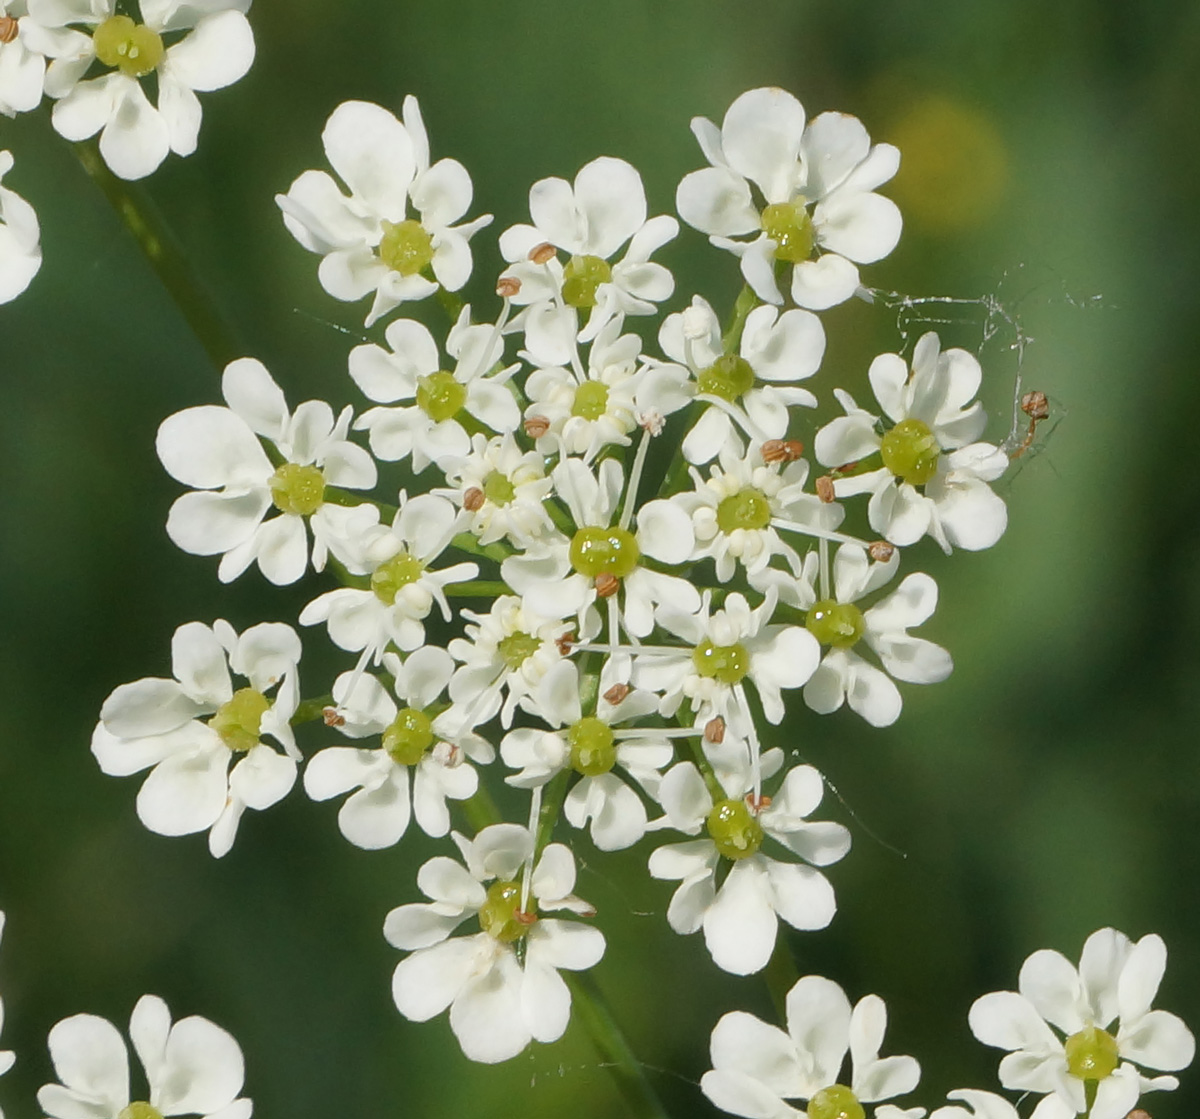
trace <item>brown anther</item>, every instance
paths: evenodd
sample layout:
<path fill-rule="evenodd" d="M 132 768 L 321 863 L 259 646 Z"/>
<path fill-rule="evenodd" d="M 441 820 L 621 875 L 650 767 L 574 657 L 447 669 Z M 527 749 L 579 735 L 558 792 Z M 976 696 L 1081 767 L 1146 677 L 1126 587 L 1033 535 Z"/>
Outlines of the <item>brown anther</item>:
<path fill-rule="evenodd" d="M 762 443 L 761 454 L 764 462 L 770 464 L 795 461 L 800 458 L 803 452 L 803 444 L 796 440 L 788 440 L 772 439 Z"/>
<path fill-rule="evenodd" d="M 611 705 L 615 706 L 621 703 L 631 693 L 632 689 L 628 684 L 622 683 L 618 683 L 611 686 L 603 695 L 604 700 Z"/>
<path fill-rule="evenodd" d="M 485 495 L 483 490 L 477 487 L 470 487 L 463 496 L 463 508 L 468 511 L 473 512 L 478 511 L 483 505 L 485 501 Z"/>
<path fill-rule="evenodd" d="M 603 572 L 596 576 L 594 583 L 597 595 L 602 598 L 607 598 L 616 594 L 620 586 L 620 580 L 615 576 L 607 572 Z"/>
<path fill-rule="evenodd" d="M 878 540 L 871 543 L 868 548 L 868 554 L 873 561 L 882 563 L 890 560 L 896 550 L 894 545 L 885 540 Z"/>
<path fill-rule="evenodd" d="M 1138 1108 L 1133 1110 L 1128 1113 L 1125 1119 L 1152 1119 L 1149 1113 L 1142 1109 Z"/>
<path fill-rule="evenodd" d="M 531 926 L 538 920 L 537 913 L 519 910 L 513 913 L 514 920 L 523 925 Z"/>
<path fill-rule="evenodd" d="M 326 706 L 323 710 L 322 714 L 325 725 L 332 727 L 340 727 L 345 725 L 346 721 L 345 717 L 338 713 L 337 709 L 332 706 Z"/>
<path fill-rule="evenodd" d="M 1045 393 L 1040 391 L 1032 391 L 1021 396 L 1020 409 L 1034 421 L 1040 421 L 1049 417 L 1049 404 Z"/>
<path fill-rule="evenodd" d="M 561 655 L 565 657 L 569 655 L 574 643 L 574 633 L 568 630 L 558 637 L 555 642 L 556 647 Z"/>
<path fill-rule="evenodd" d="M 753 793 L 748 793 L 745 798 L 745 802 L 752 812 L 756 814 L 771 806 L 772 799 L 769 795 L 761 794 L 756 798 Z"/>
<path fill-rule="evenodd" d="M 546 264 L 556 256 L 556 251 L 554 246 L 547 242 L 543 242 L 531 249 L 528 255 L 528 259 L 535 264 L 542 265 Z"/>
<path fill-rule="evenodd" d="M 525 433 L 531 438 L 536 439 L 540 438 L 545 435 L 550 428 L 550 423 L 549 419 L 543 416 L 537 415 L 526 419 L 523 425 Z"/>
<path fill-rule="evenodd" d="M 521 286 L 520 280 L 515 277 L 511 277 L 501 276 L 498 281 L 496 291 L 498 295 L 504 298 L 513 298 L 520 292 Z"/>
<path fill-rule="evenodd" d="M 18 20 L 8 15 L 0 16 L 0 42 L 5 44 L 13 42 L 16 39 L 19 32 Z"/>
<path fill-rule="evenodd" d="M 724 738 L 726 726 L 724 719 L 720 716 L 716 716 L 705 725 L 704 732 L 704 737 L 706 741 L 715 745 L 722 743 Z"/>
<path fill-rule="evenodd" d="M 829 475 L 819 476 L 815 481 L 815 487 L 816 493 L 820 501 L 827 504 L 835 501 L 835 494 L 833 480 Z"/>

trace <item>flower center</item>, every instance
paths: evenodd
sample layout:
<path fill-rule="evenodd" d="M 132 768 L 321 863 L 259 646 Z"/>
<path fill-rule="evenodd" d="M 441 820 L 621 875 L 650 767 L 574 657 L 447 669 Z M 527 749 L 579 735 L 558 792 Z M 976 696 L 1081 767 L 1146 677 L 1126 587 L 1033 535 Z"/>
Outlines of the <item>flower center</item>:
<path fill-rule="evenodd" d="M 378 599 L 387 605 L 393 605 L 398 594 L 402 588 L 419 580 L 424 570 L 425 566 L 420 560 L 404 551 L 402 551 L 383 563 L 372 573 L 370 585 L 372 591 Z"/>
<path fill-rule="evenodd" d="M 517 631 L 502 639 L 497 644 L 497 649 L 501 658 L 510 671 L 517 671 L 527 659 L 535 654 L 542 644 L 541 640 L 537 637 L 528 633 Z"/>
<path fill-rule="evenodd" d="M 1068 1037 L 1064 1044 L 1069 1074 L 1084 1081 L 1099 1081 L 1111 1075 L 1119 1064 L 1118 1044 L 1113 1036 L 1104 1030 L 1096 1027 L 1089 1027 Z"/>
<path fill-rule="evenodd" d="M 228 701 L 222 705 L 207 723 L 219 736 L 228 749 L 236 753 L 244 753 L 258 745 L 262 718 L 270 707 L 270 701 L 261 693 L 250 686 L 237 690 Z"/>
<path fill-rule="evenodd" d="M 727 859 L 738 860 L 753 855 L 760 848 L 764 835 L 762 828 L 743 800 L 726 799 L 716 803 L 706 818 L 706 828 L 719 853 Z"/>
<path fill-rule="evenodd" d="M 928 482 L 936 473 L 940 448 L 929 426 L 917 419 L 907 419 L 899 422 L 884 435 L 881 442 L 881 454 L 884 465 L 895 475 L 911 485 L 919 485 Z"/>
<path fill-rule="evenodd" d="M 692 659 L 698 673 L 702 676 L 713 678 L 724 684 L 733 685 L 739 683 L 749 673 L 750 659 L 745 647 L 740 644 L 725 646 L 718 646 L 706 639 L 694 649 Z"/>
<path fill-rule="evenodd" d="M 860 640 L 865 630 L 865 622 L 862 612 L 855 605 L 848 603 L 839 603 L 832 599 L 826 599 L 816 603 L 807 614 L 805 626 L 821 644 L 841 648 L 850 648 Z"/>
<path fill-rule="evenodd" d="M 487 891 L 487 899 L 478 914 L 481 929 L 503 943 L 511 943 L 523 937 L 536 919 L 531 898 L 529 912 L 519 910 L 521 889 L 518 881 L 495 881 Z"/>
<path fill-rule="evenodd" d="M 146 26 L 137 24 L 127 15 L 114 15 L 102 22 L 93 33 L 93 42 L 98 60 L 106 66 L 116 68 L 126 75 L 137 78 L 144 76 L 154 71 L 164 57 L 165 51 L 160 35 Z"/>
<path fill-rule="evenodd" d="M 421 410 L 436 424 L 453 418 L 464 406 L 467 395 L 466 390 L 454 377 L 452 373 L 445 371 L 440 371 L 418 378 L 416 401 Z"/>
<path fill-rule="evenodd" d="M 738 529 L 756 530 L 765 528 L 769 524 L 771 513 L 768 499 L 763 492 L 755 488 L 747 488 L 725 498 L 718 504 L 716 516 L 718 527 L 722 533 L 729 534 Z"/>
<path fill-rule="evenodd" d="M 396 717 L 383 733 L 382 740 L 383 747 L 394 761 L 403 765 L 417 765 L 434 740 L 430 718 L 423 711 L 407 707 L 398 712 Z"/>
<path fill-rule="evenodd" d="M 622 580 L 636 569 L 641 554 L 634 536 L 627 530 L 617 527 L 588 526 L 578 530 L 572 539 L 569 551 L 570 562 L 577 572 L 592 578 L 605 573 Z"/>
<path fill-rule="evenodd" d="M 586 381 L 578 386 L 575 393 L 571 414 L 589 421 L 596 421 L 604 415 L 607 409 L 609 390 L 608 386 L 598 381 Z"/>
<path fill-rule="evenodd" d="M 577 772 L 585 776 L 597 776 L 611 771 L 617 759 L 613 733 L 609 726 L 596 717 L 584 717 L 569 728 L 568 735 L 570 750 L 570 765 Z"/>
<path fill-rule="evenodd" d="M 733 354 L 725 354 L 718 358 L 713 364 L 698 374 L 698 388 L 700 393 L 719 397 L 733 403 L 753 387 L 755 379 L 753 368 L 744 358 Z"/>
<path fill-rule="evenodd" d="M 415 275 L 431 265 L 434 254 L 430 235 L 417 220 L 410 219 L 397 223 L 381 222 L 383 233 L 378 249 L 380 259 L 391 270 L 406 276 Z"/>
<path fill-rule="evenodd" d="M 578 308 L 590 308 L 596 304 L 596 293 L 600 285 L 611 281 L 611 269 L 607 262 L 593 254 L 582 256 L 573 256 L 564 269 L 563 286 L 563 299 L 568 305 Z"/>
<path fill-rule="evenodd" d="M 162 1113 L 148 1102 L 136 1101 L 123 1108 L 118 1114 L 116 1119 L 163 1119 Z"/>
<path fill-rule="evenodd" d="M 850 1088 L 838 1083 L 817 1092 L 810 1100 L 806 1109 L 808 1119 L 865 1119 L 865 1111 Z"/>
<path fill-rule="evenodd" d="M 764 231 L 776 244 L 775 259 L 795 264 L 808 260 L 811 256 L 814 244 L 814 231 L 812 221 L 803 200 L 788 203 L 777 203 L 766 206 L 761 215 L 761 224 Z"/>
<path fill-rule="evenodd" d="M 324 503 L 325 479 L 321 470 L 314 466 L 306 466 L 288 462 L 281 465 L 274 473 L 269 482 L 272 500 L 276 508 L 286 514 L 311 515 Z"/>
<path fill-rule="evenodd" d="M 482 489 L 485 498 L 493 504 L 502 506 L 510 504 L 515 499 L 515 487 L 510 478 L 498 471 L 492 470 L 484 480 Z"/>

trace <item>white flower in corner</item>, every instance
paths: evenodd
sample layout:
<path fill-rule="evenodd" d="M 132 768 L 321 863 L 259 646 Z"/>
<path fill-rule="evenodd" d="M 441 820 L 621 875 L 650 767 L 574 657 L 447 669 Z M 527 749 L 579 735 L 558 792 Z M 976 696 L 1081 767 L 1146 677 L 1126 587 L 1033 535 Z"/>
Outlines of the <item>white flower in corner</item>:
<path fill-rule="evenodd" d="M 528 893 L 523 902 L 522 869 L 533 852 L 533 840 L 527 828 L 502 823 L 483 829 L 472 842 L 453 832 L 465 865 L 443 855 L 429 860 L 418 873 L 418 886 L 432 902 L 403 905 L 387 914 L 383 934 L 393 946 L 413 953 L 395 967 L 392 992 L 398 1010 L 412 1021 L 427 1021 L 449 1008 L 450 1025 L 468 1059 L 492 1064 L 515 1057 L 533 1040 L 548 1042 L 561 1038 L 570 1017 L 570 992 L 557 971 L 589 969 L 601 959 L 606 944 L 600 930 L 569 920 L 543 917 L 544 912 L 562 910 L 591 917 L 593 908 L 572 894 L 577 870 L 569 848 L 557 843 L 545 847 L 530 876 Z M 456 937 L 450 936 L 462 923 L 476 917 L 481 931 Z"/>
<path fill-rule="evenodd" d="M 786 999 L 787 1032 L 744 1012 L 728 1012 L 718 1022 L 710 1039 L 713 1069 L 703 1075 L 701 1089 L 711 1102 L 724 1111 L 751 1119 L 865 1119 L 868 1113 L 863 1105 L 880 1104 L 872 1109 L 875 1119 L 917 1119 L 925 1113 L 924 1108 L 903 1108 L 878 1102 L 913 1091 L 919 1082 L 920 1066 L 912 1056 L 879 1057 L 887 1022 L 886 1005 L 877 995 L 867 995 L 852 1008 L 840 985 L 819 976 L 804 976 L 791 988 Z M 851 1075 L 843 1081 L 841 1070 L 848 1052 L 851 1059 Z M 808 1102 L 806 1108 L 793 1107 L 788 1101 Z"/>
<path fill-rule="evenodd" d="M 39 225 L 35 210 L 23 197 L 0 185 L 0 304 L 14 299 L 26 289 L 40 268 L 42 260 Z M 0 181 L 13 168 L 14 160 L 9 151 L 0 151 Z"/>
<path fill-rule="evenodd" d="M 1085 1113 L 1092 1119 L 1122 1119 L 1135 1106 L 1142 1091 L 1177 1088 L 1179 1080 L 1172 1076 L 1144 1076 L 1138 1066 L 1171 1072 L 1186 1068 L 1194 1058 L 1195 1039 L 1181 1019 L 1166 1011 L 1150 1009 L 1166 967 L 1166 948 L 1160 936 L 1148 934 L 1136 942 L 1108 927 L 1090 935 L 1084 945 L 1078 969 L 1058 952 L 1043 949 L 1032 954 L 1021 968 L 1018 992 L 995 992 L 982 996 L 972 1006 L 968 1018 L 973 1033 L 984 1044 L 1011 1051 L 1000 1063 L 999 1079 L 1006 1088 L 1045 1094 L 1034 1113 L 1038 1119 L 1070 1119 Z"/>
<path fill-rule="evenodd" d="M 36 1094 L 41 1108 L 51 1119 L 158 1119 L 164 1116 L 200 1115 L 210 1119 L 249 1119 L 252 1113 L 252 1100 L 239 1096 L 244 1082 L 244 1059 L 239 1045 L 229 1033 L 208 1020 L 194 1015 L 172 1024 L 169 1009 L 162 999 L 147 994 L 138 1001 L 130 1018 L 129 1034 L 146 1073 L 148 1096 L 131 1101 L 128 1053 L 120 1032 L 106 1019 L 83 1013 L 61 1020 L 50 1031 L 48 1044 L 59 1083 L 43 1085 Z"/>
<path fill-rule="evenodd" d="M 264 810 L 284 797 L 294 784 L 299 754 L 289 722 L 299 702 L 298 662 L 302 646 L 296 632 L 283 623 L 265 623 L 249 628 L 239 637 L 228 623 L 219 619 L 211 628 L 196 621 L 180 626 L 172 638 L 172 663 L 175 679 L 147 678 L 118 687 L 105 701 L 90 747 L 105 774 L 124 777 L 153 766 L 137 797 L 137 813 L 145 826 L 160 835 L 177 836 L 209 829 L 209 850 L 218 858 L 230 851 L 244 809 Z M 248 679 L 248 685 L 234 691 L 230 670 Z M 284 748 L 284 755 L 261 740 L 268 734 Z"/>

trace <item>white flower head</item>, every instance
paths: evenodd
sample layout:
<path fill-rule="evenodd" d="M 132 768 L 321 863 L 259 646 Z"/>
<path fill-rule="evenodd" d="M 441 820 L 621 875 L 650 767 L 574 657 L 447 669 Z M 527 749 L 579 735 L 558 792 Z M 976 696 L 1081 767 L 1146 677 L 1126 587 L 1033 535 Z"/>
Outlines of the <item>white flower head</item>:
<path fill-rule="evenodd" d="M 137 795 L 137 813 L 145 827 L 161 835 L 177 836 L 209 829 L 209 850 L 218 858 L 230 850 L 244 809 L 264 810 L 284 797 L 293 785 L 300 754 L 289 722 L 299 703 L 298 661 L 301 654 L 301 641 L 289 625 L 264 622 L 237 635 L 228 623 L 220 619 L 210 627 L 194 621 L 177 628 L 172 641 L 172 665 L 176 679 L 147 678 L 118 687 L 105 701 L 90 746 L 104 773 L 123 777 L 153 767 Z M 231 670 L 249 681 L 245 687 L 234 689 Z M 282 754 L 261 740 L 267 734 L 283 747 Z"/>
<path fill-rule="evenodd" d="M 30 15 L 50 33 L 40 48 L 54 58 L 45 76 L 46 94 L 57 99 L 51 119 L 56 130 L 66 139 L 79 142 L 100 132 L 99 151 L 111 170 L 122 179 L 140 179 L 153 172 L 171 151 L 184 157 L 195 152 L 202 111 L 196 93 L 221 89 L 239 80 L 249 69 L 255 57 L 254 37 L 245 15 L 251 0 L 140 0 L 142 23 L 116 11 L 117 0 L 29 0 Z M 158 88 L 157 106 L 152 105 L 140 81 L 153 74 Z M 95 62 L 111 69 L 98 77 L 84 79 Z"/>
<path fill-rule="evenodd" d="M 751 1119 L 799 1119 L 803 1116 L 867 1115 L 862 1105 L 878 1104 L 872 1110 L 876 1119 L 917 1119 L 925 1114 L 924 1108 L 903 1108 L 880 1102 L 915 1090 L 921 1074 L 918 1062 L 911 1056 L 879 1057 L 887 1022 L 886 1005 L 876 994 L 863 997 L 853 1008 L 840 986 L 820 976 L 805 976 L 792 987 L 786 998 L 787 1032 L 744 1012 L 729 1012 L 718 1021 L 711 1038 L 712 1069 L 703 1076 L 700 1087 L 709 1100 L 724 1111 Z M 851 1060 L 851 1076 L 844 1081 L 841 1071 L 848 1052 Z M 807 1101 L 807 1108 L 792 1107 L 787 1100 Z M 982 1112 L 978 1119 L 994 1119 Z"/>
<path fill-rule="evenodd" d="M 261 363 L 249 358 L 231 362 L 225 369 L 222 385 L 228 407 L 202 406 L 186 409 L 163 420 L 155 444 L 164 467 L 173 478 L 196 489 L 174 501 L 167 520 L 168 535 L 182 550 L 199 555 L 223 554 L 217 573 L 223 583 L 233 580 L 255 561 L 268 580 L 278 585 L 293 583 L 303 575 L 310 558 L 305 518 L 313 531 L 312 564 L 320 572 L 330 552 L 345 560 L 348 533 L 367 507 L 356 510 L 326 502 L 326 486 L 366 489 L 376 485 L 377 470 L 368 452 L 347 440 L 352 411 L 348 405 L 337 418 L 325 401 L 307 401 L 291 413 L 281 390 Z M 275 468 L 259 438 L 269 439 L 285 462 Z M 277 515 L 264 520 L 273 508 Z"/>
<path fill-rule="evenodd" d="M 28 16 L 26 0 L 0 0 L 0 113 L 10 116 L 36 108 L 41 101 L 46 67 L 44 49 L 47 45 L 48 33 Z"/>
<path fill-rule="evenodd" d="M 548 845 L 527 877 L 521 873 L 534 851 L 530 831 L 511 823 L 486 827 L 471 842 L 454 832 L 464 863 L 442 856 L 431 859 L 418 872 L 418 886 L 432 902 L 403 905 L 387 915 L 383 933 L 392 946 L 413 952 L 396 966 L 392 992 L 398 1010 L 412 1021 L 427 1021 L 449 1008 L 450 1025 L 468 1059 L 492 1064 L 515 1057 L 533 1040 L 548 1042 L 561 1038 L 569 1020 L 570 992 L 557 971 L 590 969 L 602 957 L 606 943 L 599 930 L 570 920 L 542 916 L 546 911 L 565 910 L 590 917 L 594 911 L 573 893 L 577 868 L 570 850 L 561 844 Z M 456 937 L 450 936 L 465 920 L 477 918 L 480 932 Z"/>
<path fill-rule="evenodd" d="M 777 304 L 784 302 L 775 278 L 776 263 L 793 264 L 791 294 L 797 306 L 825 310 L 851 297 L 859 286 L 857 264 L 873 263 L 889 254 L 899 239 L 902 221 L 896 204 L 873 191 L 893 177 L 899 166 L 899 151 L 890 144 L 872 144 L 864 126 L 853 116 L 829 111 L 808 122 L 803 106 L 790 94 L 778 88 L 761 88 L 742 94 L 729 107 L 720 130 L 707 118 L 693 118 L 692 128 L 711 167 L 686 175 L 678 187 L 676 202 L 682 220 L 710 236 L 713 244 L 739 255 L 745 279 L 762 301 Z M 732 240 L 745 235 L 756 235 L 753 240 Z"/>
<path fill-rule="evenodd" d="M 868 517 L 871 527 L 897 546 L 913 544 L 928 532 L 948 554 L 955 547 L 975 551 L 993 546 L 1008 524 L 1005 504 L 988 486 L 1006 470 L 1009 460 L 1000 447 L 977 441 L 987 422 L 980 402 L 974 401 L 982 376 L 978 359 L 963 349 L 942 350 L 936 332 L 923 335 L 914 349 L 911 376 L 903 359 L 897 354 L 882 354 L 873 361 L 868 374 L 876 397 L 892 426 L 879 435 L 880 418 L 858 407 L 848 392 L 834 390 L 846 413 L 818 431 L 814 447 L 817 459 L 826 466 L 837 467 L 880 455 L 882 467 L 833 480 L 834 492 L 839 499 L 869 492 Z"/>
<path fill-rule="evenodd" d="M 130 1016 L 129 1035 L 146 1074 L 148 1095 L 131 1102 L 128 1054 L 125 1042 L 117 1028 L 104 1018 L 84 1013 L 61 1020 L 50 1030 L 48 1045 L 59 1083 L 43 1085 L 37 1095 L 39 1106 L 52 1119 L 117 1119 L 123 1115 L 146 1119 L 165 1116 L 199 1115 L 212 1119 L 250 1119 L 252 1100 L 239 1096 L 244 1082 L 244 1059 L 239 1045 L 230 1034 L 207 1019 L 194 1016 L 172 1023 L 169 1009 L 162 999 L 148 994 L 139 1000 Z"/>
<path fill-rule="evenodd" d="M 1108 927 L 1087 937 L 1077 968 L 1058 952 L 1043 949 L 1032 954 L 1021 968 L 1017 992 L 996 992 L 982 996 L 970 1007 L 969 1022 L 974 1035 L 985 1044 L 1011 1052 L 1000 1062 L 999 1077 L 1005 1088 L 1045 1094 L 1036 1111 L 1037 1119 L 1069 1119 L 1085 1112 L 1093 1119 L 1121 1119 L 1135 1106 L 1141 1092 L 1178 1087 L 1175 1076 L 1145 1076 L 1138 1067 L 1171 1072 L 1186 1068 L 1194 1058 L 1195 1038 L 1181 1019 L 1167 1011 L 1150 1009 L 1165 970 L 1167 949 L 1159 936 L 1150 933 L 1136 942 Z"/>
<path fill-rule="evenodd" d="M 40 268 L 42 260 L 39 225 L 35 210 L 23 197 L 0 185 L 0 304 L 14 299 L 27 288 Z M 0 181 L 13 168 L 14 160 L 9 151 L 0 151 Z"/>
<path fill-rule="evenodd" d="M 327 159 L 351 193 L 345 195 L 328 172 L 312 170 L 300 174 L 286 194 L 275 196 L 288 229 L 305 248 L 323 256 L 318 275 L 323 288 L 336 299 L 353 302 L 375 293 L 366 321 L 367 327 L 402 303 L 427 298 L 441 287 L 450 292 L 461 290 L 474 267 L 468 240 L 493 220 L 490 214 L 456 226 L 472 204 L 473 188 L 468 171 L 454 159 L 443 159 L 431 165 L 429 141 L 416 98 L 405 97 L 401 121 L 381 106 L 353 100 L 339 105 L 327 121 L 322 137 Z M 410 205 L 417 216 L 409 217 Z"/>

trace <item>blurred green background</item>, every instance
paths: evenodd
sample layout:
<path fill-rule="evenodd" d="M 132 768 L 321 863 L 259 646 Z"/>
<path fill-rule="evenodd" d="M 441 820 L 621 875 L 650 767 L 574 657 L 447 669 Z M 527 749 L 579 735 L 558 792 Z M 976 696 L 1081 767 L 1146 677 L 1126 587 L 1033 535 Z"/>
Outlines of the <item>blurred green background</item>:
<path fill-rule="evenodd" d="M 800 968 L 886 998 L 892 1019 L 885 1051 L 919 1056 L 926 1107 L 959 1085 L 994 1087 L 998 1055 L 970 1038 L 965 1013 L 977 994 L 1011 986 L 1027 953 L 1052 946 L 1075 960 L 1085 935 L 1103 925 L 1164 935 L 1172 955 L 1158 1004 L 1200 1024 L 1200 654 L 1197 323 L 1200 6 L 1178 0 L 1127 6 L 1093 0 L 757 2 L 611 0 L 602 6 L 528 0 L 503 5 L 293 0 L 253 8 L 259 60 L 243 83 L 205 98 L 200 152 L 164 165 L 147 188 L 231 322 L 240 351 L 264 359 L 294 403 L 313 395 L 362 407 L 344 366 L 364 309 L 333 303 L 316 284 L 316 261 L 287 236 L 272 198 L 304 168 L 324 166 L 319 132 L 338 101 L 420 98 L 436 156 L 455 155 L 472 172 L 478 211 L 498 215 L 477 246 L 526 215 L 528 185 L 608 153 L 641 169 L 655 213 L 671 209 L 678 177 L 703 164 L 687 121 L 720 115 L 740 91 L 772 83 L 791 89 L 810 111 L 848 110 L 905 153 L 892 193 L 907 215 L 901 247 L 865 277 L 883 289 L 998 299 L 1030 338 L 1021 375 L 1051 395 L 1058 426 L 999 487 L 1010 506 L 1010 531 L 993 551 L 944 559 L 926 546 L 915 556 L 942 584 L 941 608 L 925 632 L 953 650 L 957 672 L 938 688 L 907 688 L 901 722 L 875 733 L 847 712 L 822 720 L 801 709 L 774 739 L 820 766 L 840 792 L 825 807 L 855 830 L 855 851 L 832 872 L 841 910 L 829 930 L 791 938 Z M 133 814 L 138 781 L 103 778 L 87 750 L 100 702 L 117 683 L 167 672 L 169 636 L 182 621 L 290 619 L 322 582 L 275 590 L 255 574 L 221 588 L 212 561 L 178 553 L 162 529 L 176 487 L 153 456 L 154 429 L 173 410 L 219 399 L 218 374 L 44 110 L 0 125 L 0 144 L 18 156 L 9 185 L 38 207 L 46 263 L 29 293 L 0 311 L 5 452 L 0 497 L 0 904 L 8 913 L 0 969 L 7 1019 L 0 1043 L 20 1056 L 0 1091 L 9 1118 L 35 1116 L 35 1087 L 52 1077 L 43 1039 L 57 1019 L 85 1009 L 123 1023 L 142 992 L 161 993 L 178 1016 L 199 1012 L 231 1030 L 245 1051 L 258 1116 L 615 1116 L 626 1110 L 581 1028 L 498 1069 L 465 1062 L 443 1017 L 423 1027 L 402 1021 L 388 994 L 396 954 L 379 934 L 387 910 L 416 897 L 414 867 L 438 848 L 416 833 L 388 853 L 359 852 L 337 834 L 334 806 L 307 804 L 299 790 L 266 814 L 249 813 L 232 855 L 214 863 L 200 835 L 173 841 L 146 833 Z M 664 925 L 669 886 L 646 878 L 646 847 L 602 860 L 577 836 L 581 893 L 598 904 L 610 949 L 594 974 L 674 1116 L 711 1114 L 697 1088 L 713 1023 L 729 1008 L 770 1014 L 763 983 L 716 973 L 698 937 L 678 938 Z M 856 303 L 825 316 L 831 345 L 817 387 L 828 419 L 834 382 L 862 391 L 869 357 L 898 345 L 894 313 Z M 697 289 L 727 304 L 738 285 L 732 261 L 687 230 L 663 257 L 679 271 L 678 307 Z M 995 439 L 1007 435 L 1017 363 L 1008 326 L 982 348 Z M 987 314 L 981 306 L 950 309 L 946 343 L 979 347 Z M 1193 1072 L 1179 1092 L 1144 1101 L 1156 1119 L 1200 1110 L 1200 1078 Z M 497 256 L 485 248 L 472 290 L 487 309 Z M 313 633 L 306 678 L 319 681 L 332 662 Z"/>

